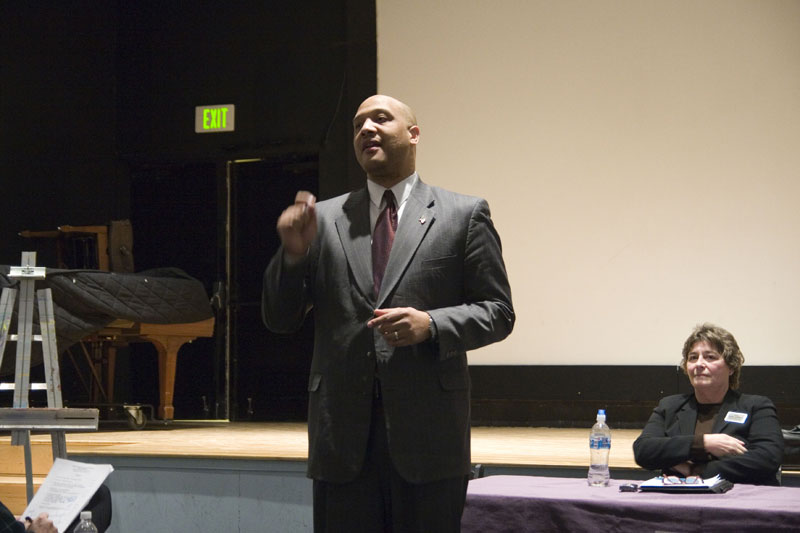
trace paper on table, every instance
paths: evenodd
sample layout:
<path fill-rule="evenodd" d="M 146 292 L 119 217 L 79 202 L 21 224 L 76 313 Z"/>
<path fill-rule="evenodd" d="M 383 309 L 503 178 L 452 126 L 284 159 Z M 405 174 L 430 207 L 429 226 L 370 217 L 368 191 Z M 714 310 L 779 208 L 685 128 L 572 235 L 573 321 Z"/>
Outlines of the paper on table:
<path fill-rule="evenodd" d="M 663 476 L 656 476 L 644 482 L 640 485 L 640 490 L 644 492 L 650 491 L 667 492 L 712 492 L 719 493 L 726 492 L 734 485 L 718 475 L 711 478 L 703 479 L 701 483 L 695 483 L 687 484 L 683 483 L 665 484 L 663 480 Z"/>
<path fill-rule="evenodd" d="M 90 464 L 56 458 L 54 463 L 44 481 L 25 510 L 22 516 L 37 517 L 41 512 L 46 512 L 59 532 L 64 533 L 69 525 L 86 505 L 105 479 L 113 470 L 112 465 L 102 464 Z"/>

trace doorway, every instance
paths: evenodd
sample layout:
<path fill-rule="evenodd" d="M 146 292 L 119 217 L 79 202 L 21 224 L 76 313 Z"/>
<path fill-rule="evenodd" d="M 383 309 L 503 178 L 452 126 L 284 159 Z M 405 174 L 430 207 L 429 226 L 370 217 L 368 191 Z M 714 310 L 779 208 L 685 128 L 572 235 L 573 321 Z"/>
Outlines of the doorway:
<path fill-rule="evenodd" d="M 307 415 L 307 382 L 313 346 L 313 317 L 308 317 L 301 329 L 293 335 L 278 335 L 267 330 L 262 321 L 260 309 L 263 273 L 270 259 L 278 249 L 280 243 L 275 227 L 279 214 L 293 202 L 297 190 L 307 190 L 317 195 L 319 187 L 319 156 L 315 154 L 293 154 L 256 160 L 234 161 L 228 164 L 229 229 L 228 242 L 228 354 L 231 372 L 231 419 L 262 421 L 303 421 Z"/>

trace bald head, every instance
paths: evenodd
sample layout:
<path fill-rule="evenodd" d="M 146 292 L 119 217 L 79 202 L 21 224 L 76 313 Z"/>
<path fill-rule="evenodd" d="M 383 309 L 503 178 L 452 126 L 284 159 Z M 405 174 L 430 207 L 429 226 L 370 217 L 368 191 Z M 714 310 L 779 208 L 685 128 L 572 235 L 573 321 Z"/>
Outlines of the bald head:
<path fill-rule="evenodd" d="M 374 95 L 363 101 L 359 107 L 353 119 L 354 135 L 353 143 L 357 160 L 367 174 L 369 179 L 386 187 L 390 187 L 412 174 L 415 170 L 416 146 L 419 140 L 419 129 L 414 113 L 408 105 L 392 97 L 384 95 Z"/>
<path fill-rule="evenodd" d="M 412 109 L 405 103 L 391 96 L 378 94 L 380 95 L 374 95 L 365 99 L 359 107 L 359 111 L 366 107 L 375 106 L 385 106 L 393 108 L 398 116 L 404 120 L 409 126 L 417 125 L 417 119 Z M 358 114 L 357 110 L 356 117 Z"/>

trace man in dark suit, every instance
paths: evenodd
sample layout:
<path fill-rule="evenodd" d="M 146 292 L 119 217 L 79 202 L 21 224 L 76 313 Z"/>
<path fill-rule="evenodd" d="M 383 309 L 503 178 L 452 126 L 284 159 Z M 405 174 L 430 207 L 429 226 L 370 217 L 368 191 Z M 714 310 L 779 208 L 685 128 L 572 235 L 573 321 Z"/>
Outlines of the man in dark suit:
<path fill-rule="evenodd" d="M 392 97 L 377 95 L 364 100 L 353 119 L 355 157 L 367 174 L 367 187 L 317 204 L 310 192 L 298 192 L 295 203 L 281 214 L 277 226 L 282 245 L 265 271 L 262 312 L 265 323 L 274 332 L 296 331 L 310 308 L 314 307 L 315 343 L 309 385 L 309 476 L 314 479 L 314 519 L 316 531 L 459 531 L 470 465 L 470 385 L 466 352 L 503 339 L 512 331 L 515 318 L 499 239 L 484 199 L 457 194 L 424 184 L 414 168 L 420 131 L 411 108 Z"/>

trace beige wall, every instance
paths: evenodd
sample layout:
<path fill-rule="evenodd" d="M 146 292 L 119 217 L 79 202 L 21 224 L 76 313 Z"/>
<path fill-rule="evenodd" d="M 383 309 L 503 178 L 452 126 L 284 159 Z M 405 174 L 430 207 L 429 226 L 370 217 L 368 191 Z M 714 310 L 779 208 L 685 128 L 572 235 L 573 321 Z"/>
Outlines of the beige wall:
<path fill-rule="evenodd" d="M 379 90 L 408 102 L 418 114 L 422 135 L 417 168 L 428 183 L 488 198 L 502 239 L 518 317 L 515 332 L 504 342 L 472 353 L 473 364 L 674 364 L 683 342 L 695 323 L 713 321 L 735 333 L 749 365 L 798 365 L 800 356 L 794 333 L 800 328 L 800 3 L 792 0 L 468 0 L 377 0 Z"/>

